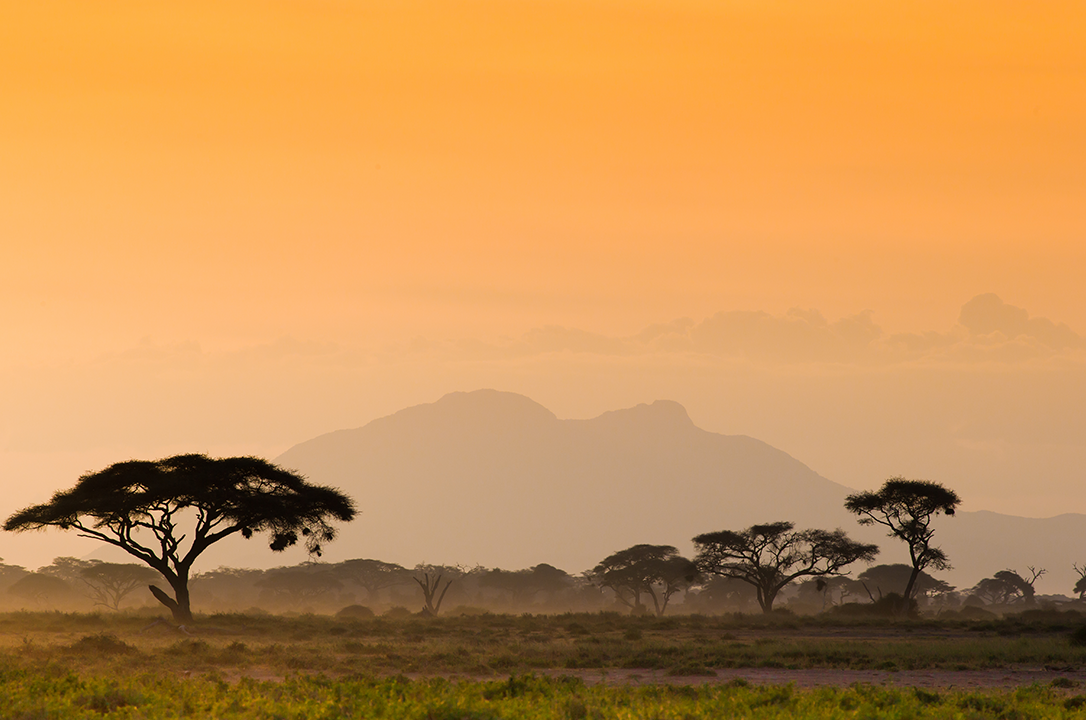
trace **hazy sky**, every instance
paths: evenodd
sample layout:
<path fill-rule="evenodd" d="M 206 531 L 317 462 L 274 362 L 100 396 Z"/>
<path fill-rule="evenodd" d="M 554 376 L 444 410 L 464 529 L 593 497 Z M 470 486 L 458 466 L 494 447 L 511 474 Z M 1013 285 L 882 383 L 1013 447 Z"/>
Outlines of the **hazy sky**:
<path fill-rule="evenodd" d="M 1017 2 L 511 1 L 239 0 L 89 3 L 37 1 L 0 4 L 0 405 L 0 460 L 6 513 L 113 461 L 183 451 L 279 453 L 294 443 L 456 391 L 490 387 L 526 393 L 563 417 L 582 417 L 659 398 L 677 399 L 705 429 L 758 436 L 851 487 L 873 487 L 891 474 L 927 477 L 958 488 L 970 508 L 1043 516 L 1086 508 L 1086 28 L 1086 4 Z M 18 562 L 14 540 L 0 538 L 0 556 Z"/>

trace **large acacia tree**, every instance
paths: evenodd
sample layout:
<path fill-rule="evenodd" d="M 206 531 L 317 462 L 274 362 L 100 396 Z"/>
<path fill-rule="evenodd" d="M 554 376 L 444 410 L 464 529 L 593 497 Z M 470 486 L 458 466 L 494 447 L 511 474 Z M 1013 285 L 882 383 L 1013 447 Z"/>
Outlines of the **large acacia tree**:
<path fill-rule="evenodd" d="M 775 597 L 788 584 L 799 577 L 822 577 L 842 575 L 848 565 L 858 561 L 872 561 L 879 551 L 877 546 L 853 541 L 841 530 L 830 531 L 814 529 L 796 531 L 792 522 L 783 521 L 761 525 L 756 525 L 739 532 L 726 530 L 699 535 L 692 539 L 698 552 L 694 561 L 703 573 L 738 579 L 755 587 L 759 604 L 764 613 L 771 613 Z"/>
<path fill-rule="evenodd" d="M 961 500 L 955 492 L 935 482 L 892 477 L 877 491 L 852 494 L 846 498 L 845 509 L 859 516 L 860 525 L 881 525 L 889 530 L 888 535 L 900 539 L 908 545 L 912 571 L 903 594 L 905 604 L 915 596 L 918 575 L 928 568 L 944 570 L 951 568 L 945 552 L 931 544 L 934 532 L 930 521 L 939 514 L 953 516 Z"/>
<path fill-rule="evenodd" d="M 257 533 L 268 533 L 270 550 L 281 551 L 296 544 L 301 536 L 309 553 L 319 556 L 322 544 L 335 538 L 332 520 L 349 521 L 356 515 L 353 500 L 336 489 L 310 484 L 301 476 L 257 457 L 211 458 L 194 453 L 152 461 L 119 462 L 98 472 L 83 475 L 72 489 L 57 492 L 49 502 L 24 509 L 6 519 L 4 530 L 23 531 L 57 527 L 116 546 L 155 569 L 172 588 L 173 597 L 154 585 L 149 586 L 153 595 L 170 609 L 176 622 L 192 622 L 188 583 L 194 562 L 210 545 L 237 533 L 248 539 Z"/>
<path fill-rule="evenodd" d="M 636 613 L 643 611 L 642 595 L 648 595 L 652 601 L 655 614 L 662 617 L 672 596 L 699 580 L 698 570 L 693 562 L 679 555 L 677 548 L 666 545 L 639 544 L 612 554 L 603 560 L 590 572 L 590 576 L 597 585 L 611 589 L 618 600 L 629 607 Z"/>

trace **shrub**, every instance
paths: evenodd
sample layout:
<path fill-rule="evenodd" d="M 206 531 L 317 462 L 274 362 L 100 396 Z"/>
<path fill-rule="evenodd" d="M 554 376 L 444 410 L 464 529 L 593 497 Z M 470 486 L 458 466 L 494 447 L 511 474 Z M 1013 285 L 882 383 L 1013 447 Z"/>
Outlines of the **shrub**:
<path fill-rule="evenodd" d="M 1083 625 L 1072 631 L 1069 635 L 1069 643 L 1074 647 L 1086 647 L 1086 625 Z"/>
<path fill-rule="evenodd" d="M 130 654 L 136 652 L 136 648 L 119 639 L 114 635 L 106 633 L 83 636 L 68 648 L 74 652 L 103 655 Z"/>
<path fill-rule="evenodd" d="M 355 604 L 344 607 L 335 614 L 336 619 L 369 619 L 375 617 L 374 612 L 369 608 L 362 605 Z"/>

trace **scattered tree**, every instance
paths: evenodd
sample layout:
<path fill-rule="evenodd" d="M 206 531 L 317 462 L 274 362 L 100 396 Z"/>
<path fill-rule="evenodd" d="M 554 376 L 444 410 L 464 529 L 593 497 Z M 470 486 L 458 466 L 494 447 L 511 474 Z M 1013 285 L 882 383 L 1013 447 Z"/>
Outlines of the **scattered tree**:
<path fill-rule="evenodd" d="M 424 614 L 435 617 L 439 613 L 441 605 L 455 577 L 446 577 L 449 575 L 458 576 L 463 573 L 457 568 L 421 564 L 415 567 L 415 574 L 411 577 L 419 586 L 423 593 L 424 605 Z M 441 585 L 444 578 L 444 586 Z"/>
<path fill-rule="evenodd" d="M 335 591 L 342 589 L 342 584 L 330 570 L 330 566 L 318 563 L 306 563 L 298 566 L 282 567 L 267 571 L 262 578 L 255 583 L 258 587 L 264 588 L 273 598 L 284 600 L 290 607 L 295 607 Z"/>
<path fill-rule="evenodd" d="M 928 568 L 943 570 L 951 568 L 946 555 L 941 549 L 930 545 L 934 532 L 931 523 L 932 518 L 940 513 L 953 516 L 961 500 L 956 493 L 935 482 L 905 479 L 901 477 L 895 477 L 887 480 L 878 492 L 865 492 L 848 495 L 845 504 L 847 510 L 859 516 L 859 524 L 864 525 L 879 524 L 889 529 L 888 536 L 900 539 L 908 544 L 912 570 L 903 594 L 906 602 L 914 598 L 916 582 L 920 572 Z"/>
<path fill-rule="evenodd" d="M 79 571 L 79 579 L 89 590 L 89 594 L 94 604 L 118 611 L 123 600 L 138 588 L 147 584 L 158 576 L 153 569 L 139 564 L 92 561 L 90 565 Z"/>
<path fill-rule="evenodd" d="M 636 613 L 645 612 L 640 596 L 647 595 L 652 600 L 654 612 L 658 617 L 663 615 L 672 596 L 698 581 L 699 577 L 698 569 L 693 562 L 680 556 L 674 546 L 640 544 L 612 554 L 599 563 L 590 573 L 598 586 L 611 589 L 618 600 L 629 607 Z"/>
<path fill-rule="evenodd" d="M 126 461 L 81 477 L 72 489 L 55 493 L 50 502 L 21 510 L 8 518 L 3 528 L 11 532 L 49 528 L 75 529 L 80 536 L 93 538 L 120 548 L 157 571 L 173 589 L 173 597 L 152 584 L 151 593 L 170 609 L 176 622 L 192 622 L 189 583 L 193 563 L 211 545 L 238 532 L 247 539 L 255 533 L 268 532 L 270 549 L 279 552 L 297 543 L 301 534 L 310 553 L 319 556 L 322 543 L 333 540 L 335 532 L 329 520 L 350 521 L 355 515 L 354 501 L 336 489 L 309 484 L 303 477 L 256 457 L 214 459 L 201 455 L 180 455 L 156 461 Z M 183 532 L 179 523 L 191 522 L 190 533 Z"/>
<path fill-rule="evenodd" d="M 72 594 L 72 586 L 59 577 L 38 572 L 34 572 L 25 575 L 9 587 L 8 591 L 12 594 L 30 601 L 40 607 L 48 607 Z"/>
<path fill-rule="evenodd" d="M 796 531 L 792 522 L 783 521 L 762 525 L 756 525 L 739 532 L 725 530 L 696 536 L 693 541 L 698 552 L 695 561 L 702 573 L 735 578 L 756 587 L 758 603 L 764 613 L 770 613 L 776 596 L 787 584 L 800 577 L 822 577 L 843 575 L 847 566 L 858 561 L 870 562 L 878 553 L 878 546 L 853 541 L 841 530 L 829 531 L 813 529 Z"/>
<path fill-rule="evenodd" d="M 1078 594 L 1080 600 L 1086 599 L 1086 566 L 1080 567 L 1077 563 L 1073 564 L 1073 568 L 1079 576 L 1079 577 L 1074 586 L 1073 591 Z"/>
<path fill-rule="evenodd" d="M 991 604 L 1010 604 L 1021 602 L 1027 605 L 1032 605 L 1035 601 L 1035 591 L 1034 582 L 1046 572 L 1043 568 L 1038 569 L 1031 566 L 1028 568 L 1030 576 L 1028 579 L 1014 570 L 1005 570 L 995 573 L 993 577 L 982 580 L 971 590 L 971 594 L 978 596 Z"/>
<path fill-rule="evenodd" d="M 333 566 L 333 570 L 339 578 L 358 585 L 366 590 L 368 599 L 372 602 L 377 597 L 377 593 L 382 589 L 410 582 L 412 578 L 408 570 L 398 564 L 371 559 L 350 559 Z"/>
<path fill-rule="evenodd" d="M 861 584 L 873 602 L 882 597 L 892 593 L 903 597 L 913 570 L 912 566 L 902 563 L 877 565 L 866 569 L 856 577 Z M 953 592 L 955 588 L 944 581 L 935 578 L 922 570 L 915 579 L 913 594 L 916 598 L 928 598 Z"/>

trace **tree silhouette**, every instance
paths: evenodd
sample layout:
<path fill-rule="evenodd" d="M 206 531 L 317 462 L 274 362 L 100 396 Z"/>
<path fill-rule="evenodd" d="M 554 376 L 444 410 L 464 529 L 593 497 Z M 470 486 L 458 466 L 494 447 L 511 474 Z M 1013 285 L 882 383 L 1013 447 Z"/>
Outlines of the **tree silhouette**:
<path fill-rule="evenodd" d="M 31 601 L 40 607 L 52 605 L 58 600 L 71 595 L 73 591 L 72 586 L 64 580 L 56 576 L 34 571 L 22 577 L 7 589 L 10 593 Z"/>
<path fill-rule="evenodd" d="M 1077 563 L 1073 563 L 1073 568 L 1079 577 L 1074 586 L 1073 591 L 1078 594 L 1080 600 L 1086 598 L 1086 566 L 1080 567 Z"/>
<path fill-rule="evenodd" d="M 454 579 L 463 574 L 459 568 L 421 564 L 415 567 L 412 578 L 419 586 L 423 593 L 424 599 L 424 607 L 423 614 L 436 617 L 440 610 L 441 605 Z M 445 577 L 450 574 L 454 577 Z M 444 586 L 441 585 L 444 578 Z"/>
<path fill-rule="evenodd" d="M 618 600 L 631 608 L 635 613 L 643 611 L 642 594 L 648 595 L 652 600 L 654 612 L 658 617 L 663 615 L 672 596 L 697 581 L 699 573 L 693 562 L 680 556 L 674 546 L 640 544 L 612 554 L 599 563 L 591 572 L 592 579 L 601 587 L 611 588 Z"/>
<path fill-rule="evenodd" d="M 78 573 L 78 579 L 88 588 L 90 597 L 96 606 L 99 605 L 119 612 L 121 602 L 139 587 L 155 579 L 157 575 L 152 569 L 143 565 L 127 563 L 116 563 L 97 561 L 89 561 L 86 567 L 81 568 Z"/>
<path fill-rule="evenodd" d="M 696 536 L 693 541 L 698 552 L 695 562 L 702 573 L 734 578 L 748 583 L 756 587 L 758 603 L 764 613 L 770 613 L 776 596 L 787 584 L 800 577 L 821 577 L 843 575 L 845 567 L 857 561 L 871 561 L 878 553 L 878 546 L 853 541 L 841 530 L 829 531 L 813 529 L 796 531 L 792 522 L 783 521 L 762 525 L 756 525 L 739 532 L 725 530 Z"/>
<path fill-rule="evenodd" d="M 322 543 L 333 540 L 335 532 L 329 520 L 351 521 L 356 513 L 352 499 L 335 489 L 309 484 L 303 477 L 254 456 L 219 459 L 194 454 L 174 456 L 156 461 L 131 461 L 116 463 L 101 471 L 83 475 L 72 489 L 55 493 L 50 502 L 21 510 L 8 518 L 3 527 L 10 532 L 59 527 L 118 547 L 156 570 L 173 589 L 173 597 L 154 585 L 148 586 L 155 597 L 170 609 L 176 622 L 192 622 L 188 581 L 194 562 L 210 545 L 239 532 L 245 539 L 267 531 L 271 551 L 281 551 L 297 543 L 301 535 L 310 554 L 320 555 Z M 190 532 L 182 532 L 181 524 L 190 523 Z"/>
<path fill-rule="evenodd" d="M 1044 568 L 1036 568 L 1029 566 L 1030 577 L 1027 578 L 1013 570 L 1005 570 L 995 573 L 993 577 L 983 579 L 971 590 L 972 594 L 987 600 L 990 604 L 1011 604 L 1019 601 L 1031 606 L 1035 601 L 1035 591 L 1034 584 L 1038 578 L 1047 573 Z"/>
<path fill-rule="evenodd" d="M 370 559 L 357 558 L 347 560 L 332 566 L 333 572 L 342 579 L 357 584 L 366 590 L 368 598 L 371 602 L 376 599 L 378 592 L 385 588 L 409 582 L 412 578 L 407 570 L 399 564 Z"/>
<path fill-rule="evenodd" d="M 934 532 L 931 526 L 932 518 L 941 513 L 952 517 L 961 501 L 956 493 L 935 482 L 905 479 L 901 477 L 894 477 L 887 480 L 877 492 L 865 492 L 848 495 L 845 504 L 847 510 L 859 516 L 859 524 L 864 525 L 879 524 L 889 529 L 888 536 L 900 539 L 908 544 L 912 570 L 902 597 L 906 603 L 913 598 L 917 579 L 921 571 L 930 568 L 944 570 L 951 568 L 943 550 L 930 545 Z"/>
<path fill-rule="evenodd" d="M 325 595 L 341 590 L 343 586 L 333 573 L 330 566 L 319 563 L 304 563 L 300 565 L 276 568 L 266 571 L 263 577 L 254 584 L 262 588 L 273 598 L 284 600 L 293 609 L 306 602 L 310 602 Z"/>
<path fill-rule="evenodd" d="M 857 576 L 857 581 L 861 582 L 873 602 L 875 593 L 880 597 L 894 593 L 902 596 L 912 574 L 912 566 L 902 563 L 870 566 Z M 944 581 L 935 578 L 921 570 L 915 581 L 913 591 L 915 597 L 931 597 L 952 592 L 955 588 Z"/>

